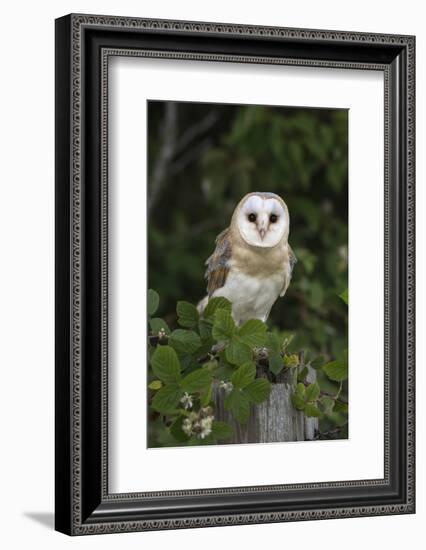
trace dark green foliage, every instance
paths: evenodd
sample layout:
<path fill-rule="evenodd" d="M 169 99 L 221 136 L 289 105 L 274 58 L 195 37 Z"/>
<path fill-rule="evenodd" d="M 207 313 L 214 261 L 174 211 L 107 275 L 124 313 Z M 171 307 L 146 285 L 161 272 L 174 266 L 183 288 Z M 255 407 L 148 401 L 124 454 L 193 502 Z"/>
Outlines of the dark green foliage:
<path fill-rule="evenodd" d="M 327 363 L 322 355 L 310 361 L 309 366 L 316 370 L 317 382 L 308 384 L 307 379 L 310 370 L 304 365 L 298 373 L 298 384 L 292 397 L 294 408 L 303 411 L 306 416 L 320 418 L 320 431 L 318 439 L 347 438 L 348 412 L 348 353 L 345 349 L 339 358 Z M 348 305 L 348 290 L 346 289 L 340 296 L 344 302 Z"/>
<path fill-rule="evenodd" d="M 148 338 L 150 362 L 148 387 L 150 412 L 149 431 L 149 446 L 196 445 L 213 444 L 224 441 L 232 436 L 232 427 L 226 423 L 215 419 L 212 398 L 213 383 L 226 391 L 225 408 L 231 411 L 236 420 L 242 423 L 248 422 L 251 407 L 266 400 L 270 391 L 270 382 L 264 379 L 256 379 L 256 366 L 254 359 L 258 348 L 270 335 L 265 324 L 257 320 L 251 320 L 238 328 L 233 321 L 230 302 L 223 298 L 212 300 L 201 318 L 193 304 L 181 301 L 177 303 L 178 322 L 191 329 L 177 329 L 167 333 L 162 326 L 161 338 L 157 332 L 157 327 L 150 315 L 157 311 L 159 304 L 159 295 L 151 289 L 148 293 L 150 303 L 148 308 L 149 330 Z M 215 346 L 219 351 L 213 351 Z M 281 346 L 277 337 L 276 342 Z"/>
<path fill-rule="evenodd" d="M 244 424 L 248 421 L 252 408 L 268 400 L 271 389 L 271 383 L 282 369 L 292 370 L 298 383 L 292 397 L 294 407 L 309 417 L 319 417 L 321 424 L 320 438 L 345 437 L 347 433 L 348 406 L 347 401 L 347 353 L 329 363 L 322 356 L 305 363 L 308 353 L 288 353 L 289 339 L 269 331 L 263 322 L 253 319 L 237 327 L 231 315 L 231 303 L 223 298 L 212 300 L 210 307 L 201 316 L 189 302 L 177 302 L 178 322 L 192 328 L 176 329 L 168 333 L 161 327 L 158 335 L 149 315 L 148 347 L 150 359 L 148 384 L 150 413 L 149 428 L 149 446 L 204 445 L 224 442 L 232 436 L 232 426 L 216 419 L 212 395 L 213 387 L 225 393 L 224 405 L 238 423 Z M 149 310 L 155 313 L 159 307 L 159 298 L 156 292 L 150 291 L 149 295 L 156 305 Z M 317 382 L 308 383 L 309 366 L 314 367 L 317 374 Z"/>

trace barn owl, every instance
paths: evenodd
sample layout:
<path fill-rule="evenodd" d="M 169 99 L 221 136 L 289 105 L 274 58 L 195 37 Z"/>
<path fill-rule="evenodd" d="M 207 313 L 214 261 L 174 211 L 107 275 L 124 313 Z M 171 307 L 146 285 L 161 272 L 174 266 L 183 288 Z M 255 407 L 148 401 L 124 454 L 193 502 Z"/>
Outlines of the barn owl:
<path fill-rule="evenodd" d="M 208 295 L 199 304 L 200 312 L 204 309 L 210 298 L 222 296 L 232 302 L 232 312 L 235 322 L 240 325 L 249 319 L 259 319 L 266 322 L 273 305 L 279 296 L 284 296 L 290 283 L 293 267 L 297 260 L 288 242 L 289 228 L 289 213 L 285 202 L 275 193 L 254 192 L 244 196 L 237 206 L 233 213 L 230 226 L 218 235 L 214 252 L 206 261 L 207 268 L 206 273 Z"/>

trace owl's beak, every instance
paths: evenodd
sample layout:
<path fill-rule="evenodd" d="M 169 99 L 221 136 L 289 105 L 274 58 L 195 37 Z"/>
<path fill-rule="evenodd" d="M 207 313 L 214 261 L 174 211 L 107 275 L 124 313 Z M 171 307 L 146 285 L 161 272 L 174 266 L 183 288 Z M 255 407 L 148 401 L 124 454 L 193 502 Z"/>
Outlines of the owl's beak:
<path fill-rule="evenodd" d="M 265 236 L 268 226 L 268 218 L 265 213 L 262 212 L 259 216 L 257 226 L 258 231 L 261 238 L 261 240 L 263 240 Z"/>

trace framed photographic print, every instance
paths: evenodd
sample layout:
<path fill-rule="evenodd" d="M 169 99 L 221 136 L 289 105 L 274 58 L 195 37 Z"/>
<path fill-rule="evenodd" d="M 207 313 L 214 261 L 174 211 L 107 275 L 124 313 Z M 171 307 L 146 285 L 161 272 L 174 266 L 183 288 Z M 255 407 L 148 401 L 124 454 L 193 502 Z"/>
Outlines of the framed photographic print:
<path fill-rule="evenodd" d="M 56 529 L 70 535 L 414 513 L 414 97 L 415 37 L 72 14 L 56 20 Z"/>

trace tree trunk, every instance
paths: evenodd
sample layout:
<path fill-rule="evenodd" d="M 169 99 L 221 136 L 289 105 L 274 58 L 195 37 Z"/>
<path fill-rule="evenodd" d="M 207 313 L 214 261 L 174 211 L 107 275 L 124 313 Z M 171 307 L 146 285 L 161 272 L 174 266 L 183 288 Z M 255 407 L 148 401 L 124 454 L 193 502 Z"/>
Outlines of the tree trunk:
<path fill-rule="evenodd" d="M 244 425 L 237 422 L 229 412 L 224 409 L 225 391 L 219 387 L 215 387 L 213 394 L 215 405 L 215 415 L 217 420 L 226 421 L 234 428 L 234 436 L 225 443 L 254 443 L 300 441 L 310 440 L 314 439 L 318 426 L 318 419 L 305 417 L 304 412 L 295 410 L 291 398 L 297 383 L 297 368 L 288 368 L 286 372 L 278 374 L 276 382 L 272 382 L 271 392 L 268 400 L 261 404 L 252 406 L 248 422 Z M 310 368 L 306 379 L 310 383 L 315 382 L 316 376 L 315 370 Z M 260 372 L 260 376 L 266 376 Z"/>

